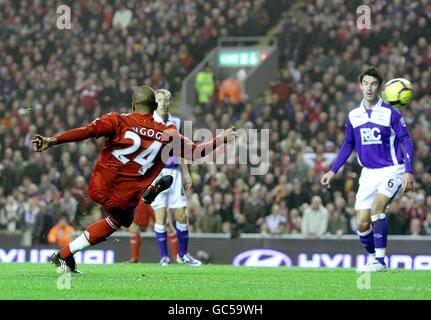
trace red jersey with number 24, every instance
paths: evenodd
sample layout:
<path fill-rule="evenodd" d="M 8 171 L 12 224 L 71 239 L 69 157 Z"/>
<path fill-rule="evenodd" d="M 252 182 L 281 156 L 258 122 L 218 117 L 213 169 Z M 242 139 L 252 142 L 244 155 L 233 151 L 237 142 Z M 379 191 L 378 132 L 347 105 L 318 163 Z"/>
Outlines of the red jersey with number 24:
<path fill-rule="evenodd" d="M 162 155 L 163 148 L 172 141 L 179 143 L 180 147 L 171 149 L 171 154 L 191 160 L 204 156 L 223 143 L 220 139 L 216 138 L 208 142 L 197 145 L 177 132 L 174 125 L 167 126 L 154 120 L 151 114 L 139 114 L 135 113 L 121 114 L 112 112 L 94 120 L 88 126 L 68 131 L 56 137 L 59 143 L 79 141 L 92 137 L 106 137 L 105 143 L 94 169 L 89 186 L 89 194 L 92 199 L 106 208 L 120 208 L 127 209 L 137 206 L 143 193 L 150 185 L 164 167 L 168 157 L 163 162 Z"/>
<path fill-rule="evenodd" d="M 170 141 L 162 141 L 163 133 L 168 130 L 176 130 L 174 126 L 168 126 L 154 121 L 152 115 L 135 113 L 121 114 L 112 112 L 94 120 L 88 126 L 96 138 L 103 136 L 107 138 L 97 162 L 90 181 L 90 196 L 98 203 L 105 202 L 102 196 L 109 197 L 110 202 L 121 208 L 135 207 L 139 202 L 140 198 L 143 193 L 158 175 L 164 166 L 161 156 L 162 146 Z"/>

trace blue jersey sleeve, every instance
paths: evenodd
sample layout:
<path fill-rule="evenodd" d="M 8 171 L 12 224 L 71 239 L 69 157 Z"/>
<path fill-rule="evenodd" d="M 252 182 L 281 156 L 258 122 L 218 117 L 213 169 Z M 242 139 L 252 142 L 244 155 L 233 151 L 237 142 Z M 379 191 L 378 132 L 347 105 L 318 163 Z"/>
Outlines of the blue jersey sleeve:
<path fill-rule="evenodd" d="M 351 123 L 348 116 L 347 115 L 346 125 L 345 140 L 343 144 L 331 169 L 334 173 L 337 173 L 340 168 L 342 167 L 349 157 L 353 150 L 355 146 L 354 131 Z"/>
<path fill-rule="evenodd" d="M 414 145 L 412 140 L 406 127 L 405 122 L 401 114 L 397 109 L 393 109 L 391 117 L 391 126 L 395 133 L 395 134 L 400 141 L 403 146 L 403 150 L 405 166 L 407 173 L 413 173 L 414 148 Z"/>

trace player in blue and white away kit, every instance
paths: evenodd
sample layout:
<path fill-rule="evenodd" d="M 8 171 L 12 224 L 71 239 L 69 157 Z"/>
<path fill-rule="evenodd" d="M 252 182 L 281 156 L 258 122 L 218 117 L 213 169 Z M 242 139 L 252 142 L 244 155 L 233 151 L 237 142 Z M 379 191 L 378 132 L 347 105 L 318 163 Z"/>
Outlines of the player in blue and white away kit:
<path fill-rule="evenodd" d="M 154 229 L 161 257 L 160 266 L 166 266 L 171 262 L 167 250 L 167 239 L 166 220 L 169 209 L 174 209 L 176 218 L 176 233 L 178 240 L 178 254 L 176 258 L 177 263 L 186 264 L 193 266 L 200 266 L 201 262 L 191 256 L 188 252 L 188 220 L 186 208 L 187 202 L 185 191 L 187 189 L 191 187 L 191 178 L 189 173 L 187 164 L 179 163 L 178 157 L 170 157 L 167 162 L 159 177 L 169 175 L 173 177 L 173 181 L 171 187 L 158 195 L 151 205 L 155 211 L 155 222 Z M 170 91 L 165 89 L 155 90 L 155 95 L 158 106 L 154 112 L 153 117 L 156 122 L 162 122 L 166 124 L 174 124 L 179 132 L 182 130 L 181 125 L 181 120 L 168 112 L 172 104 L 172 97 Z M 185 190 L 183 185 L 183 178 L 185 180 Z"/>
<path fill-rule="evenodd" d="M 364 268 L 357 271 L 370 272 L 386 271 L 385 252 L 387 246 L 388 226 L 384 211 L 401 187 L 404 193 L 412 190 L 414 185 L 413 171 L 414 147 L 400 111 L 383 102 L 379 95 L 383 78 L 376 68 L 371 67 L 360 76 L 360 83 L 363 99 L 358 107 L 349 112 L 346 122 L 346 133 L 345 140 L 330 171 L 322 177 L 321 183 L 327 187 L 337 172 L 344 164 L 354 149 L 356 150 L 358 162 L 363 168 L 361 173 L 355 205 L 359 238 L 365 248 L 372 257 Z"/>

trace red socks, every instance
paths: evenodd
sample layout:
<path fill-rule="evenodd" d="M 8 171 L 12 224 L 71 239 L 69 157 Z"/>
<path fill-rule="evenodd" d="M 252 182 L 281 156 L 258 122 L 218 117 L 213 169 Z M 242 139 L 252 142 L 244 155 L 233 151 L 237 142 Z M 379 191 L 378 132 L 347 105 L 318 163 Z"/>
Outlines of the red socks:
<path fill-rule="evenodd" d="M 86 228 L 85 233 L 87 239 L 92 246 L 104 241 L 114 232 L 119 229 L 119 226 L 113 221 L 112 217 L 107 217 L 107 218 L 100 220 Z"/>
<path fill-rule="evenodd" d="M 138 232 L 134 233 L 133 233 L 130 238 L 131 254 L 131 261 L 135 262 L 139 262 L 140 260 L 140 250 L 141 240 L 140 233 Z"/>
<path fill-rule="evenodd" d="M 135 262 L 139 262 L 140 260 L 140 253 L 141 239 L 140 234 L 138 231 L 137 233 L 133 233 L 130 238 L 131 256 L 131 261 Z M 169 245 L 171 250 L 172 258 L 175 262 L 178 252 L 178 240 L 175 232 L 172 232 L 167 235 Z"/>
<path fill-rule="evenodd" d="M 71 255 L 72 257 L 72 254 L 70 250 L 69 245 L 66 245 L 66 246 L 60 249 L 59 254 L 62 259 L 66 259 L 70 257 Z"/>
<path fill-rule="evenodd" d="M 178 252 L 178 241 L 175 230 L 172 232 L 168 233 L 168 237 L 167 235 L 169 245 L 170 247 L 172 258 L 173 261 L 176 261 L 177 256 Z"/>
<path fill-rule="evenodd" d="M 84 233 L 86 239 L 91 246 L 95 245 L 106 240 L 109 236 L 119 228 L 119 224 L 111 217 L 107 217 L 87 227 Z M 70 244 L 62 248 L 59 253 L 61 258 L 66 259 L 82 249 L 87 246 L 85 244 L 81 246 L 75 242 L 82 240 L 81 237 L 76 239 Z M 76 249 L 71 250 L 71 246 L 73 249 L 76 245 Z"/>

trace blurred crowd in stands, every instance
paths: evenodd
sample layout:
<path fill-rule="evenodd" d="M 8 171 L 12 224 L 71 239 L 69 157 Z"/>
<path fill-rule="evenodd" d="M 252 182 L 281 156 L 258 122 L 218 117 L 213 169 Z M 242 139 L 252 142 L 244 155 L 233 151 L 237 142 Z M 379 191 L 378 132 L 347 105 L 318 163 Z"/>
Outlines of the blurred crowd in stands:
<path fill-rule="evenodd" d="M 280 56 L 280 76 L 255 102 L 242 99 L 237 103 L 216 99 L 210 91 L 207 102 L 196 105 L 193 114 L 183 114 L 183 120 L 193 120 L 194 128 L 226 128 L 233 124 L 240 128 L 270 129 L 270 168 L 266 175 L 250 175 L 249 165 L 190 165 L 193 188 L 189 198 L 190 222 L 194 232 L 260 232 L 264 234 L 303 234 L 310 237 L 319 237 L 328 234 L 338 235 L 355 232 L 354 203 L 360 169 L 353 154 L 329 190 L 318 183 L 343 141 L 346 114 L 361 100 L 357 77 L 367 65 L 378 65 L 386 79 L 405 77 L 414 83 L 414 100 L 402 111 L 416 147 L 415 171 L 416 191 L 399 195 L 388 209 L 391 234 L 431 235 L 431 165 L 429 161 L 431 140 L 431 5 L 425 0 L 372 1 L 370 5 L 372 16 L 372 30 L 358 30 L 355 23 L 358 1 L 302 1 L 290 6 L 290 1 L 257 0 L 253 1 L 217 1 L 189 0 L 153 1 L 121 0 L 61 1 L 72 8 L 72 30 L 57 30 L 56 1 L 7 1 L 0 1 L 0 229 L 23 232 L 23 243 L 46 243 L 52 226 L 80 229 L 99 219 L 104 212 L 87 197 L 88 182 L 103 139 L 59 146 L 43 153 L 33 153 L 30 141 L 36 132 L 48 136 L 89 123 L 101 114 L 112 111 L 125 112 L 129 110 L 132 91 L 139 83 L 178 92 L 182 80 L 216 44 L 217 37 L 230 36 L 265 35 L 271 27 L 279 38 Z"/>

